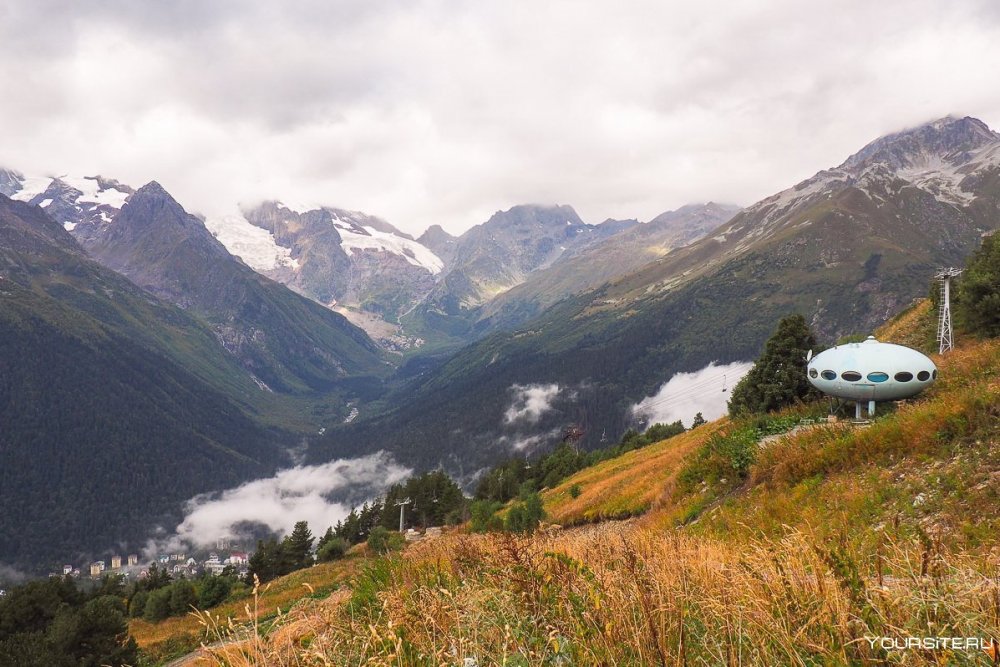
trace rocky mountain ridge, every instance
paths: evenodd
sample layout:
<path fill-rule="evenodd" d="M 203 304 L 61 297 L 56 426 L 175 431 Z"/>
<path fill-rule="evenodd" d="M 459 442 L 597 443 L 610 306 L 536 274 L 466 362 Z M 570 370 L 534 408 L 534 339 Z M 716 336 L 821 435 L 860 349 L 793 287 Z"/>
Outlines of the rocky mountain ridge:
<path fill-rule="evenodd" d="M 596 278 L 608 279 L 702 235 L 718 218 L 713 212 L 699 224 L 682 221 L 670 211 L 644 225 L 635 220 L 608 220 L 596 225 L 584 223 L 570 206 L 519 205 L 500 212 L 456 237 L 433 225 L 417 240 L 378 217 L 328 206 L 307 206 L 268 201 L 224 215 L 199 218 L 228 251 L 254 270 L 339 313 L 364 330 L 384 348 L 395 353 L 419 349 L 429 340 L 434 346 L 463 344 L 494 329 L 515 326 L 560 298 L 594 287 Z M 61 222 L 88 249 L 105 245 L 111 222 L 136 190 L 104 177 L 26 177 L 12 170 L 0 170 L 0 193 L 38 205 Z M 619 236 L 604 258 L 597 246 L 631 229 L 637 231 L 634 238 Z M 693 220 L 701 206 L 680 209 Z M 543 274 L 557 266 L 556 277 Z M 671 226 L 694 225 L 677 231 Z"/>
<path fill-rule="evenodd" d="M 702 238 L 586 292 L 557 301 L 520 326 L 486 336 L 421 374 L 385 402 L 395 407 L 334 432 L 313 453 L 319 460 L 329 455 L 334 441 L 338 452 L 348 451 L 377 434 L 406 433 L 399 441 L 383 436 L 383 445 L 402 456 L 430 457 L 457 472 L 518 452 L 511 443 L 549 447 L 571 423 L 586 431 L 580 446 L 593 447 L 605 436 L 613 439 L 635 424 L 632 407 L 651 395 L 677 372 L 695 372 L 713 362 L 724 364 L 755 358 L 775 323 L 788 313 L 803 313 L 821 339 L 830 344 L 845 334 L 868 333 L 927 291 L 938 267 L 961 265 L 986 235 L 1000 226 L 1000 138 L 974 118 L 946 118 L 873 141 L 843 163 L 751 205 Z M 545 389 L 549 410 L 531 422 L 508 423 L 505 416 L 524 391 Z M 418 453 L 412 433 L 435 447 Z"/>

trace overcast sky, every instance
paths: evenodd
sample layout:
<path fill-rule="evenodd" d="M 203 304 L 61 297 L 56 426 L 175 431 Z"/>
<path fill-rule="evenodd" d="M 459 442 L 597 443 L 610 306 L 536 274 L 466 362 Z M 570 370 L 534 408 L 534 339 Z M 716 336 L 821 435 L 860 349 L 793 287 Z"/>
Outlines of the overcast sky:
<path fill-rule="evenodd" d="M 436 222 L 456 233 L 515 203 L 571 203 L 586 221 L 634 217 L 645 220 L 686 203 L 709 200 L 748 204 L 839 162 L 880 134 L 952 113 L 977 116 L 995 128 L 1000 126 L 1000 11 L 993 0 L 974 1 L 704 2 L 567 2 L 335 1 L 293 2 L 0 0 L 0 163 L 31 174 L 106 174 L 135 186 L 157 179 L 189 209 L 210 213 L 267 198 L 323 203 L 375 213 L 413 234 Z"/>

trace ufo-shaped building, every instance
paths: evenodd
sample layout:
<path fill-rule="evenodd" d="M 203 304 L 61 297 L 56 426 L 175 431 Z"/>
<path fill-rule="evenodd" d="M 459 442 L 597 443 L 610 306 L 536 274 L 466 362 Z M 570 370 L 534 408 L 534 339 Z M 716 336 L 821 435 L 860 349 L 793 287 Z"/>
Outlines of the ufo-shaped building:
<path fill-rule="evenodd" d="M 856 415 L 860 420 L 862 403 L 867 403 L 869 416 L 874 414 L 876 402 L 898 400 L 914 396 L 931 384 L 937 377 L 937 368 L 927 356 L 913 349 L 899 345 L 880 342 L 870 335 L 864 342 L 836 346 L 808 359 L 807 372 L 810 383 L 825 394 L 856 402 Z"/>

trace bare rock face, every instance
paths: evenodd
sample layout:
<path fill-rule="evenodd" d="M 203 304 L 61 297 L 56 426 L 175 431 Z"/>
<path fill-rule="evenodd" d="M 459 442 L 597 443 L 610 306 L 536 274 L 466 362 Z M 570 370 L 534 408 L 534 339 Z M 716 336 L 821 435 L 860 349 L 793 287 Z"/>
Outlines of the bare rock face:
<path fill-rule="evenodd" d="M 459 238 L 450 234 L 439 225 L 432 225 L 418 238 L 418 242 L 429 248 L 432 251 L 440 258 L 446 267 L 450 266 L 455 250 L 456 244 Z"/>
<path fill-rule="evenodd" d="M 371 313 L 391 323 L 422 299 L 432 288 L 443 265 L 433 252 L 379 218 L 362 213 L 327 207 L 299 212 L 275 202 L 268 202 L 243 213 L 249 223 L 272 233 L 276 244 L 289 248 L 298 266 L 292 271 L 275 270 L 274 277 L 322 303 Z"/>

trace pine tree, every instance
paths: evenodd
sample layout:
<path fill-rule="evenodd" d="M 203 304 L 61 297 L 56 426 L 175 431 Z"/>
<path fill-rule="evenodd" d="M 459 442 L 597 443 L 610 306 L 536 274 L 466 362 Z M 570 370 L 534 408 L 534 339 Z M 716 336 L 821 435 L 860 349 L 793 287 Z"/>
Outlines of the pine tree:
<path fill-rule="evenodd" d="M 955 302 L 955 312 L 958 323 L 971 333 L 986 337 L 1000 336 L 1000 239 L 996 233 L 985 238 L 981 247 L 970 257 L 966 268 L 959 281 Z"/>
<path fill-rule="evenodd" d="M 728 405 L 730 415 L 734 416 L 743 413 L 766 413 L 793 404 L 815 393 L 806 377 L 806 354 L 816 346 L 815 338 L 803 316 L 797 314 L 781 319 L 776 331 L 766 343 L 764 351 L 751 370 L 734 388 Z"/>
<path fill-rule="evenodd" d="M 691 428 L 693 429 L 706 423 L 706 421 L 703 416 L 702 412 L 698 412 L 695 416 L 692 422 Z"/>
<path fill-rule="evenodd" d="M 245 581 L 249 585 L 254 585 L 254 575 L 262 583 L 269 581 L 279 575 L 280 564 L 279 559 L 281 549 L 276 540 L 271 539 L 266 542 L 262 540 L 258 541 L 257 548 L 250 558 L 248 564 L 248 570 Z"/>
<path fill-rule="evenodd" d="M 291 534 L 284 539 L 281 548 L 282 574 L 310 566 L 314 563 L 311 552 L 314 539 L 306 521 L 299 521 L 295 525 Z"/>
<path fill-rule="evenodd" d="M 173 615 L 183 615 L 191 611 L 191 607 L 196 603 L 197 598 L 193 583 L 184 579 L 180 579 L 171 586 L 170 599 L 170 610 Z"/>
<path fill-rule="evenodd" d="M 319 552 L 323 547 L 326 544 L 336 537 L 336 533 L 331 525 L 326 531 L 323 536 L 321 536 L 317 542 L 317 552 Z M 338 525 L 339 528 L 339 522 Z"/>

